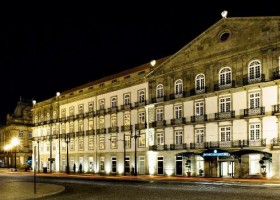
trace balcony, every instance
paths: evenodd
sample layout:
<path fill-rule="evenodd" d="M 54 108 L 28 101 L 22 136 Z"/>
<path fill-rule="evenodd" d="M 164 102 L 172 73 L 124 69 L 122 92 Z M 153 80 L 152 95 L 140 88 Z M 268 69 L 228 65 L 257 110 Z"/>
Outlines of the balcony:
<path fill-rule="evenodd" d="M 252 116 L 263 115 L 265 114 L 265 107 L 257 107 L 259 108 L 254 108 L 244 109 L 244 117 L 248 117 Z"/>
<path fill-rule="evenodd" d="M 155 145 L 149 146 L 149 150 L 157 151 L 168 150 L 168 145 L 166 144 L 162 145 Z"/>
<path fill-rule="evenodd" d="M 171 119 L 171 125 L 175 125 L 184 124 L 186 123 L 186 118 L 184 117 L 176 119 Z"/>
<path fill-rule="evenodd" d="M 215 113 L 215 120 L 217 120 L 230 119 L 235 118 L 235 111 L 232 111 L 228 112 L 223 112 Z"/>
<path fill-rule="evenodd" d="M 108 113 L 116 113 L 118 110 L 118 106 L 113 106 L 115 107 L 108 108 Z"/>
<path fill-rule="evenodd" d="M 152 98 L 152 103 L 158 103 L 166 101 L 166 96 L 164 96 L 160 97 Z"/>
<path fill-rule="evenodd" d="M 190 143 L 190 149 L 205 149 L 205 144 L 203 143 Z"/>
<path fill-rule="evenodd" d="M 248 74 L 246 78 L 243 78 L 243 85 L 247 85 L 256 83 L 265 82 L 265 74 L 261 74 L 261 76 L 257 78 L 250 78 L 249 79 Z"/>
<path fill-rule="evenodd" d="M 128 131 L 132 131 L 132 126 L 130 125 L 123 125 L 125 126 L 121 126 L 121 131 L 123 132 Z"/>
<path fill-rule="evenodd" d="M 187 147 L 186 143 L 182 143 L 184 144 L 170 144 L 170 150 L 180 150 L 188 148 Z"/>
<path fill-rule="evenodd" d="M 86 135 L 94 135 L 95 134 L 95 130 L 87 130 L 86 133 Z"/>
<path fill-rule="evenodd" d="M 84 113 L 79 113 L 81 114 L 77 114 L 76 117 L 78 119 L 83 119 L 84 117 Z"/>
<path fill-rule="evenodd" d="M 135 107 L 138 107 L 147 105 L 147 100 L 143 100 L 145 101 L 137 102 L 134 103 Z"/>
<path fill-rule="evenodd" d="M 117 126 L 113 126 L 115 127 L 109 127 L 108 129 L 108 133 L 115 133 L 119 132 L 119 127 Z"/>
<path fill-rule="evenodd" d="M 99 109 L 101 110 L 97 110 L 96 113 L 98 115 L 105 115 L 106 114 L 106 110 L 104 109 Z"/>
<path fill-rule="evenodd" d="M 207 93 L 208 89 L 209 88 L 205 87 L 203 88 L 194 88 L 190 90 L 190 94 L 191 96 L 195 95 L 204 94 L 202 93 Z"/>
<path fill-rule="evenodd" d="M 273 115 L 279 115 L 280 113 L 280 104 L 276 104 L 278 105 L 274 105 L 273 108 Z"/>
<path fill-rule="evenodd" d="M 176 93 L 170 94 L 170 100 L 181 98 L 184 98 L 185 96 L 185 92 L 184 91 L 181 93 Z"/>
<path fill-rule="evenodd" d="M 131 110 L 132 106 L 130 102 L 129 104 L 121 105 L 121 110 Z"/>
<path fill-rule="evenodd" d="M 278 69 L 276 69 L 273 73 L 272 71 L 272 76 L 273 80 L 275 80 L 280 79 L 280 70 Z"/>
<path fill-rule="evenodd" d="M 72 116 L 68 116 L 67 119 L 67 120 L 74 121 L 75 119 L 75 115 L 70 115 Z"/>
<path fill-rule="evenodd" d="M 224 85 L 218 84 L 214 84 L 214 91 L 217 91 L 225 89 L 234 88 L 235 88 L 235 82 L 233 79 L 230 83 L 222 84 Z"/>
<path fill-rule="evenodd" d="M 139 124 L 135 124 L 135 130 L 139 130 L 147 128 L 147 124 L 145 123 L 137 123 Z"/>
<path fill-rule="evenodd" d="M 95 130 L 97 131 L 97 134 L 106 134 L 106 129 L 104 128 L 99 129 Z"/>
<path fill-rule="evenodd" d="M 163 121 L 155 121 L 151 123 L 151 126 L 155 128 L 157 127 L 161 127 L 166 126 L 166 120 L 161 120 Z"/>
<path fill-rule="evenodd" d="M 63 123 L 67 121 L 67 118 L 65 117 L 61 117 L 59 121 Z"/>
<path fill-rule="evenodd" d="M 84 135 L 84 131 L 78 131 L 77 133 L 76 131 L 76 136 L 81 137 L 85 136 Z"/>
<path fill-rule="evenodd" d="M 91 111 L 86 113 L 85 112 L 84 117 L 94 117 L 95 116 L 95 112 L 93 111 Z"/>
<path fill-rule="evenodd" d="M 198 122 L 202 122 L 207 121 L 207 115 L 205 114 L 203 115 L 201 115 L 191 116 L 191 122 L 193 123 Z"/>

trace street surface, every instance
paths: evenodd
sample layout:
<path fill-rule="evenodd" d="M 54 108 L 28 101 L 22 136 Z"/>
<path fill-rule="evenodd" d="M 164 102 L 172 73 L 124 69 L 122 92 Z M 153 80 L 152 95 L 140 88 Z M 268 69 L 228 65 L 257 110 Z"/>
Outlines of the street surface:
<path fill-rule="evenodd" d="M 56 176 L 37 176 L 37 184 L 42 183 L 55 184 L 66 187 L 63 192 L 38 199 L 51 200 L 75 200 L 79 199 L 86 200 L 107 200 L 105 199 L 116 200 L 167 200 L 174 199 L 179 200 L 183 199 L 194 200 L 224 200 L 228 199 L 233 200 L 242 200 L 246 199 L 255 200 L 271 200 L 275 199 L 279 200 L 280 192 L 280 184 L 273 184 L 257 182 L 255 183 L 230 182 L 184 181 L 163 181 L 165 180 L 155 181 L 151 180 L 121 179 L 116 178 L 114 179 L 88 179 L 77 177 L 70 177 Z M 27 175 L 5 174 L 6 175 L 0 174 L 0 183 L 2 187 L 7 182 L 11 183 L 20 181 L 29 182 L 34 182 L 34 177 Z M 13 191 L 17 193 L 21 191 Z"/>

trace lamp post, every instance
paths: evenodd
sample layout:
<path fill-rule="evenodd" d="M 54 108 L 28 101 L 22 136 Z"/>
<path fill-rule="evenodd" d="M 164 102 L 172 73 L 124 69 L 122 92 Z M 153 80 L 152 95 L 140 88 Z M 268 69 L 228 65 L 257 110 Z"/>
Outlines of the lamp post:
<path fill-rule="evenodd" d="M 69 154 L 68 145 L 70 141 L 70 139 L 68 133 L 65 137 L 65 141 L 67 146 L 66 145 L 67 151 L 67 158 L 66 169 L 66 173 L 69 174 L 70 174 L 69 163 Z"/>
<path fill-rule="evenodd" d="M 135 150 L 134 161 L 135 163 L 134 176 L 137 176 L 137 138 L 140 137 L 139 132 L 140 134 L 140 130 L 138 130 L 138 135 L 136 135 L 136 130 L 135 128 L 134 135 L 132 135 L 132 129 L 131 132 L 131 137 L 133 137 L 135 141 Z"/>
<path fill-rule="evenodd" d="M 17 171 L 16 162 L 16 148 L 19 144 L 20 142 L 18 138 L 13 138 L 11 141 L 12 148 L 13 146 L 15 149 L 15 161 L 14 165 L 15 171 Z"/>
<path fill-rule="evenodd" d="M 39 142 L 39 138 L 37 141 L 38 146 L 37 144 L 38 152 L 38 159 L 37 157 L 38 161 L 38 174 L 40 171 L 40 153 Z"/>
<path fill-rule="evenodd" d="M 60 138 L 61 140 L 60 133 L 60 124 L 59 122 L 58 137 L 58 143 L 59 141 L 58 145 L 59 145 L 58 151 L 59 155 L 58 160 L 58 166 L 59 170 L 57 171 L 60 171 L 61 154 L 61 152 L 60 147 L 61 149 L 60 144 Z M 56 96 L 58 100 L 58 110 L 57 117 L 59 120 L 60 116 L 60 112 L 59 101 L 60 92 L 58 92 L 57 91 Z"/>

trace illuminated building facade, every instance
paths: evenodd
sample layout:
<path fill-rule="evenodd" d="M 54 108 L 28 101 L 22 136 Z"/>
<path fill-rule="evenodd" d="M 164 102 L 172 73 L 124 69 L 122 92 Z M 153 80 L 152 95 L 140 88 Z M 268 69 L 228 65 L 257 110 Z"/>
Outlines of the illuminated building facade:
<path fill-rule="evenodd" d="M 77 171 L 110 174 L 121 174 L 130 173 L 133 167 L 139 175 L 144 174 L 216 177 L 280 177 L 280 141 L 279 136 L 280 90 L 279 86 L 280 52 L 279 46 L 280 36 L 280 17 L 262 17 L 228 18 L 224 17 L 173 55 L 70 90 L 48 100 L 34 104 L 33 110 L 34 122 L 34 146 L 38 147 L 39 156 L 37 161 L 39 169 L 46 168 L 50 171 L 65 171 L 68 154 L 71 172 L 75 163 Z M 68 147 L 69 154 L 65 153 Z"/>

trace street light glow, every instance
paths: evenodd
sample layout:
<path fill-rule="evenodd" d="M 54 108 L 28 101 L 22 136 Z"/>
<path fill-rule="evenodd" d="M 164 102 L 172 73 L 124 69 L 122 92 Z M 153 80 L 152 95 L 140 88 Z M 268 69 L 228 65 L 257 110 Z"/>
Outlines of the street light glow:
<path fill-rule="evenodd" d="M 12 147 L 14 147 L 18 146 L 20 142 L 18 138 L 14 137 L 16 138 L 12 138 L 11 143 Z"/>

